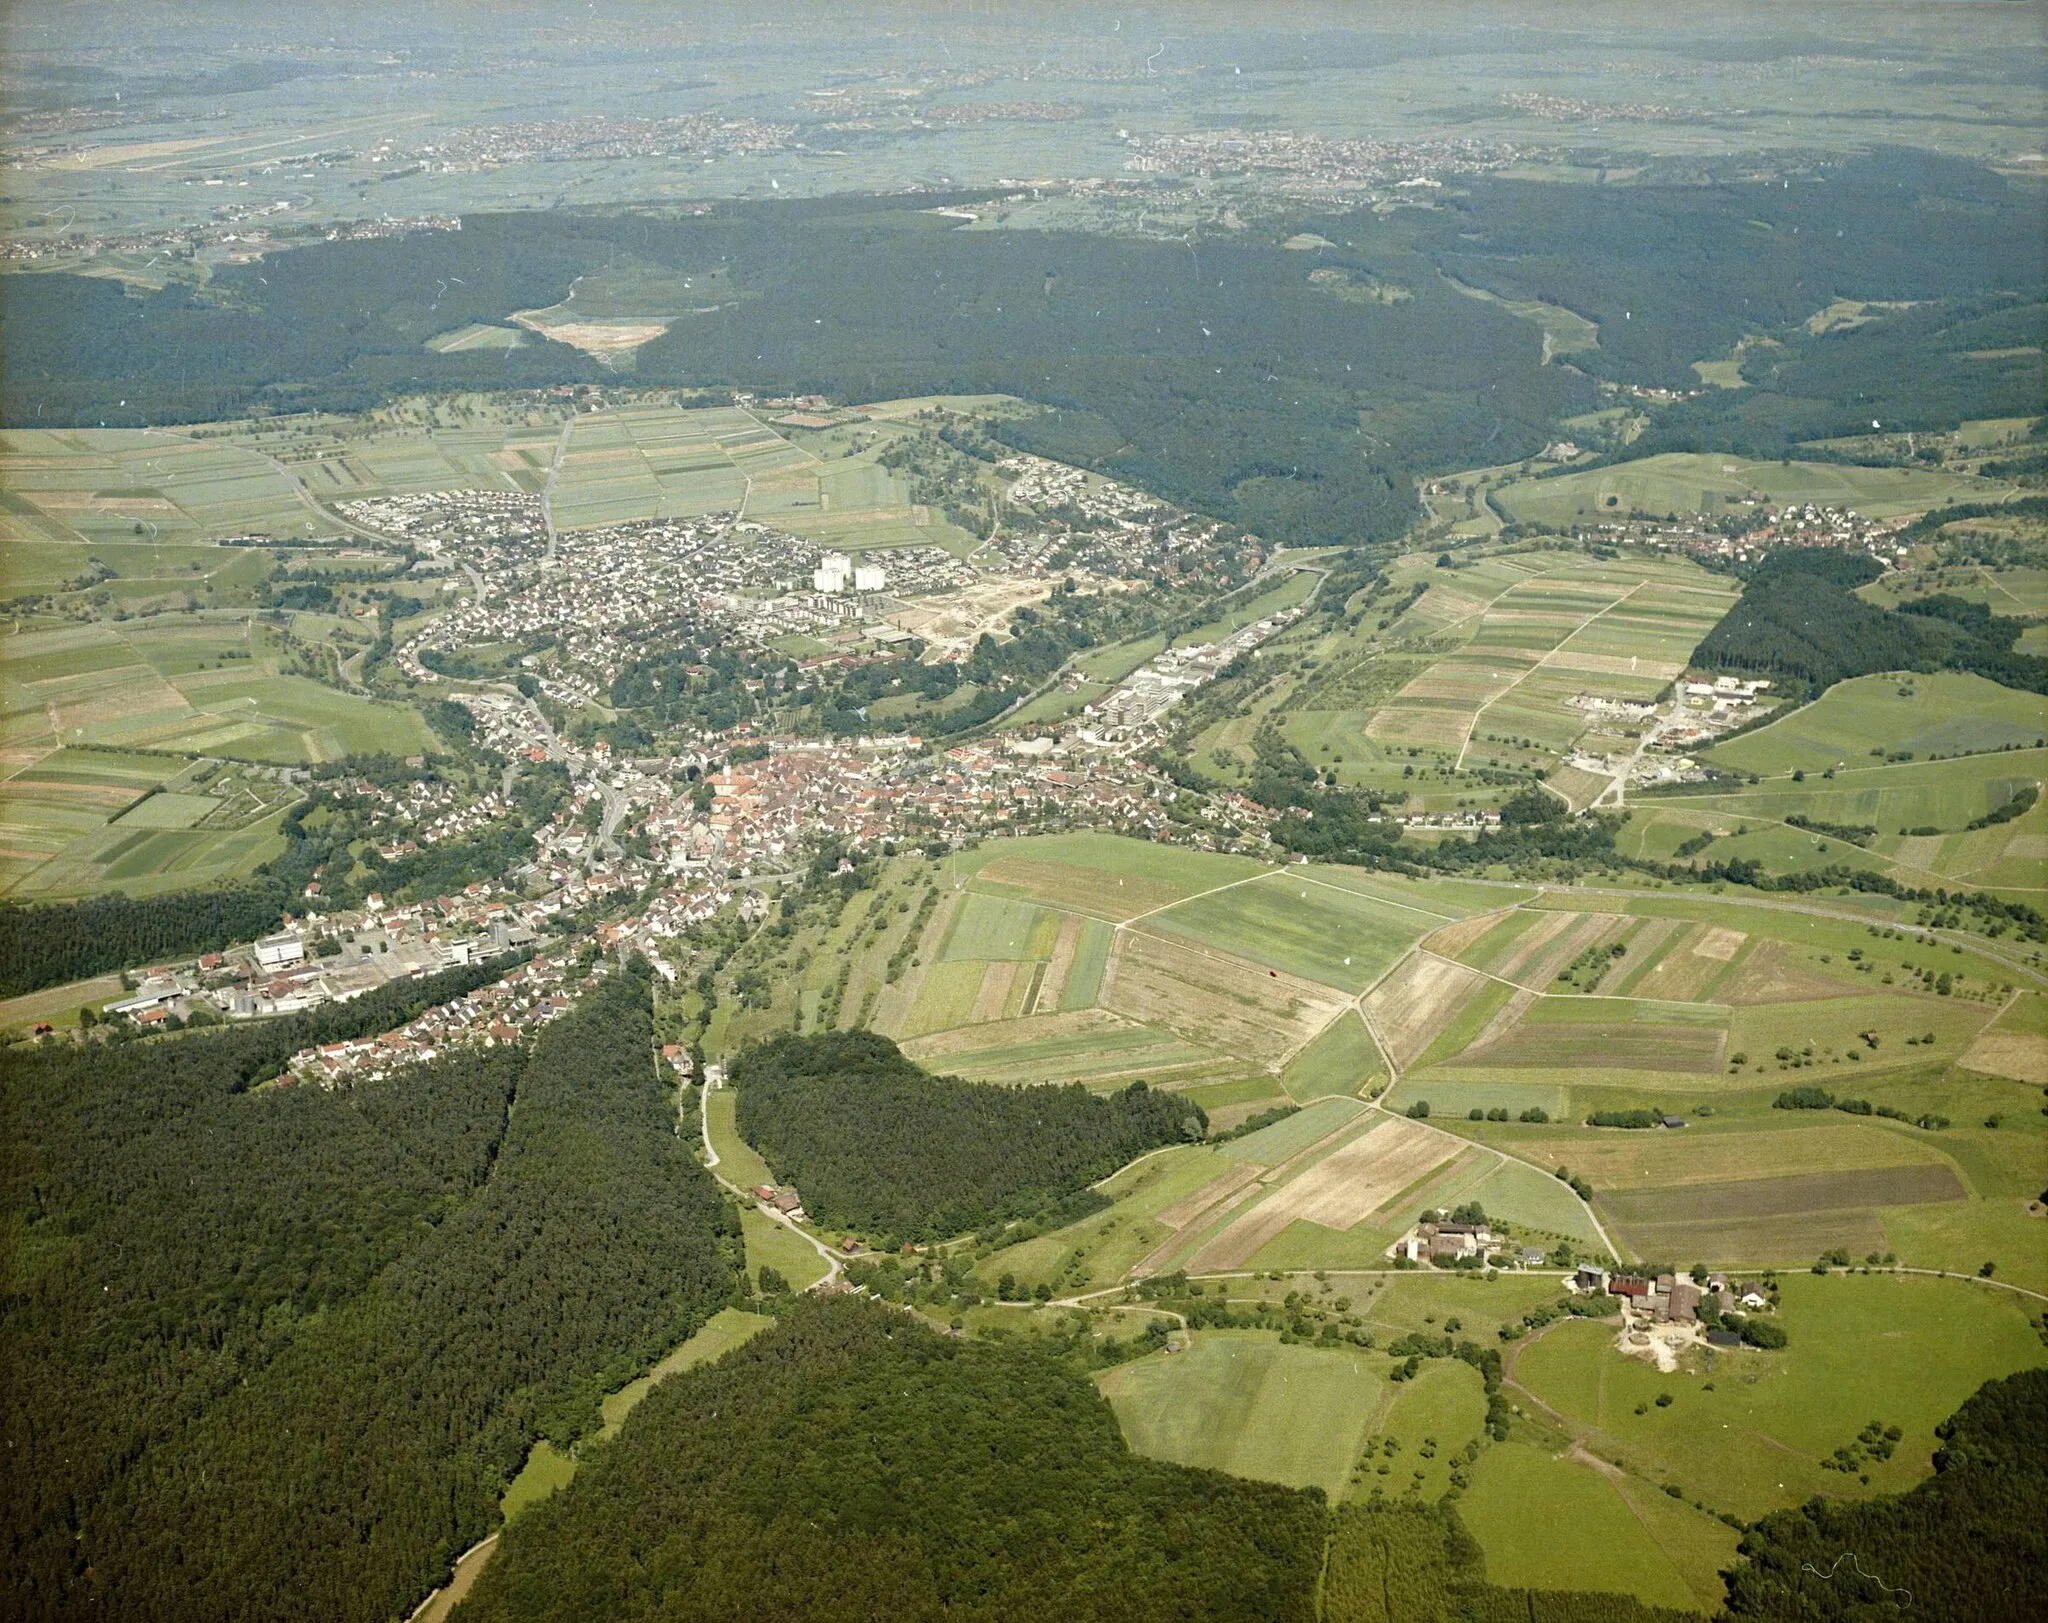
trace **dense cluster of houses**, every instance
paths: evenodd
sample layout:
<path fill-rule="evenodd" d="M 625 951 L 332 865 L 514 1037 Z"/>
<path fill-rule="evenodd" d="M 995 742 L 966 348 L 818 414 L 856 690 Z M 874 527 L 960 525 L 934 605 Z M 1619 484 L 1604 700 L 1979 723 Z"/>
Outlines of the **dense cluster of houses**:
<path fill-rule="evenodd" d="M 1421 142 L 1369 138 L 1332 139 L 1285 130 L 1253 130 L 1229 127 L 1157 133 L 1125 133 L 1127 171 L 1139 174 L 1178 174 L 1207 178 L 1237 176 L 1257 179 L 1262 193 L 1334 204 L 1354 204 L 1394 192 L 1435 190 L 1439 176 L 1493 171 L 1515 162 L 1522 149 L 1503 142 L 1449 136 Z"/>
<path fill-rule="evenodd" d="M 292 1057 L 287 1072 L 293 1079 L 332 1089 L 356 1080 L 379 1078 L 402 1066 L 429 1061 L 451 1048 L 522 1043 L 538 1028 L 570 1011 L 577 996 L 594 985 L 606 968 L 601 960 L 587 973 L 578 973 L 576 953 L 562 948 L 519 965 L 495 983 L 426 1010 L 404 1026 L 378 1034 L 304 1049 Z"/>

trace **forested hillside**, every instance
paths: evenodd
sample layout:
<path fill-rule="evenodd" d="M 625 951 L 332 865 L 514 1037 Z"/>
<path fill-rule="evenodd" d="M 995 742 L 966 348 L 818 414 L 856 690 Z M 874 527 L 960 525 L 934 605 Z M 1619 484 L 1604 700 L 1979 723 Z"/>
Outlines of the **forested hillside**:
<path fill-rule="evenodd" d="M 2044 379 L 2037 185 L 1950 160 L 1890 155 L 1784 181 L 1579 187 L 1490 178 L 1447 190 L 1432 209 L 1305 215 L 1291 222 L 1328 246 L 1285 252 L 1286 229 L 1182 242 L 1075 232 L 965 231 L 929 210 L 942 196 L 721 204 L 683 218 L 576 211 L 465 217 L 461 231 L 316 245 L 218 270 L 206 288 L 131 294 L 109 279 L 42 274 L 5 279 L 4 406 L 7 423 L 143 425 L 291 409 L 361 410 L 404 392 L 598 381 L 613 374 L 563 344 L 433 354 L 422 346 L 435 333 L 560 301 L 577 277 L 602 269 L 646 275 L 648 314 L 674 323 L 634 357 L 637 384 L 821 392 L 850 402 L 935 393 L 1004 392 L 1059 409 L 1000 428 L 1010 443 L 1106 471 L 1273 539 L 1316 543 L 1393 537 L 1415 517 L 1415 477 L 1526 457 L 1598 399 L 1592 379 L 1693 389 L 1692 361 L 1726 357 L 1745 334 L 1772 333 L 1781 345 L 1748 351 L 1750 389 L 1687 403 L 1637 441 L 1634 452 L 1712 444 L 1771 449 L 1882 418 L 1892 428 L 2037 409 Z M 1598 346 L 1545 366 L 1538 327 L 1448 281 L 1563 306 L 1598 325 Z M 1920 302 L 1844 332 L 1809 335 L 1801 323 L 1836 299 Z M 1368 285 L 1384 298 L 1338 296 Z"/>
<path fill-rule="evenodd" d="M 1987 1384 L 1941 1427 L 1935 1476 L 1904 1495 L 1858 1503 L 1820 1501 L 1765 1517 L 1743 1540 L 1743 1563 L 1731 1577 L 1728 1615 L 1736 1618 L 1838 1620 L 1907 1616 L 1945 1623 L 2018 1623 L 2048 1616 L 2048 1371 L 2035 1369 Z"/>
<path fill-rule="evenodd" d="M 732 1062 L 739 1130 L 782 1179 L 794 1183 L 812 1214 L 834 1226 L 905 1240 L 938 1239 L 1000 1218 L 1024 1216 L 1063 1196 L 1074 1196 L 1127 1161 L 1161 1145 L 1201 1136 L 1207 1125 L 1199 1108 L 1181 1095 L 1150 1090 L 1141 1082 L 1104 1099 L 1078 1085 L 1013 1088 L 932 1076 L 910 1061 L 886 1038 L 860 1031 L 784 1037 L 744 1051 Z"/>
<path fill-rule="evenodd" d="M 1815 693 L 1849 677 L 1891 670 L 1961 669 L 2025 691 L 2048 692 L 2048 659 L 2017 653 L 2016 644 L 2027 622 L 1993 615 L 1986 606 L 1940 593 L 1889 611 L 1856 598 L 1853 589 L 1883 574 L 1882 566 L 1867 555 L 1789 547 L 1771 552 L 1749 575 L 1742 596 L 1695 650 L 1691 663 L 1702 668 L 1759 671 L 1797 680 Z"/>
<path fill-rule="evenodd" d="M 1085 1376 L 1033 1344 L 955 1343 L 881 1303 L 842 1298 L 804 1301 L 781 1325 L 720 1362 L 657 1385 L 616 1441 L 589 1457 L 571 1487 L 512 1526 L 459 1616 L 485 1623 L 506 1620 L 834 1620 L 1138 1623 L 1233 1619 L 1302 1623 L 1312 1618 L 1325 1529 L 1322 1496 L 1136 1458 L 1127 1450 L 1112 1411 Z"/>
<path fill-rule="evenodd" d="M 101 1049 L 40 1051 L 4 1059 L 5 1209 L 13 1256 L 0 1323 L 8 1613 L 21 1617 L 374 1618 L 403 1615 L 494 1520 L 500 1490 L 537 1435 L 565 1441 L 596 1423 L 597 1400 L 723 1305 L 734 1284 L 731 1214 L 675 1135 L 672 1104 L 651 1063 L 651 993 L 642 971 L 614 976 L 524 1052 L 456 1057 L 341 1093 L 246 1089 L 298 1021 Z"/>
<path fill-rule="evenodd" d="M 1683 389 L 1698 388 L 1692 361 L 1726 355 L 1744 334 L 1800 323 L 1838 299 L 1926 302 L 1922 323 L 1950 324 L 1947 302 L 2010 289 L 2040 293 L 2048 276 L 2038 242 L 2040 188 L 1961 160 L 1893 147 L 1837 166 L 1776 180 L 1686 184 L 1555 186 L 1489 178 L 1475 181 L 1436 250 L 1447 272 L 1500 294 L 1562 304 L 1600 325 L 1599 347 L 1573 356 L 1574 364 L 1603 378 Z"/>

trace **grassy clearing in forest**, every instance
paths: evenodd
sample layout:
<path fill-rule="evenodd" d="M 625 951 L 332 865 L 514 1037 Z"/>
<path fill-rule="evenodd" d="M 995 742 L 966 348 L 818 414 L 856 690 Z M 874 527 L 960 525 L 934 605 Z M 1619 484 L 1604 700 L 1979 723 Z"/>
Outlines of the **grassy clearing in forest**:
<path fill-rule="evenodd" d="M 1155 1355 L 1109 1371 L 1097 1378 L 1133 1450 L 1147 1456 L 1297 1487 L 1318 1487 L 1338 1498 L 1380 1401 L 1383 1384 L 1376 1367 L 1384 1361 L 1359 1350 L 1284 1346 L 1267 1333 L 1206 1331 L 1185 1353 Z"/>

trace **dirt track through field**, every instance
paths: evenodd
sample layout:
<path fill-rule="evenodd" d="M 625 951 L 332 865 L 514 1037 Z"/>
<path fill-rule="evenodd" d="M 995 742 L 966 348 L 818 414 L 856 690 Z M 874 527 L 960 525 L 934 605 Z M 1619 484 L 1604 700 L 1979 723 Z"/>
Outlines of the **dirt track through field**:
<path fill-rule="evenodd" d="M 1329 988 L 1209 949 L 1201 949 L 1128 928 L 1119 932 L 1110 960 L 1115 979 L 1106 978 L 1101 1004 L 1141 1024 L 1163 1026 L 1193 1041 L 1275 1068 L 1308 1042 L 1340 1011 L 1346 1000 Z"/>
<path fill-rule="evenodd" d="M 1367 996 L 1365 1008 L 1395 1064 L 1404 1071 L 1422 1055 L 1468 999 L 1487 984 L 1481 973 L 1427 951 L 1417 951 Z"/>
<path fill-rule="evenodd" d="M 1072 964 L 1076 955 L 1084 921 L 1080 916 L 1070 915 L 1063 919 L 1053 952 L 1047 965 L 1033 1006 L 1025 1010 L 1025 1014 L 1050 1013 L 1057 1011 Z"/>
<path fill-rule="evenodd" d="M 985 971 L 971 1016 L 971 1022 L 977 1024 L 995 1021 L 1002 1016 L 1019 967 L 1014 961 L 990 963 Z"/>

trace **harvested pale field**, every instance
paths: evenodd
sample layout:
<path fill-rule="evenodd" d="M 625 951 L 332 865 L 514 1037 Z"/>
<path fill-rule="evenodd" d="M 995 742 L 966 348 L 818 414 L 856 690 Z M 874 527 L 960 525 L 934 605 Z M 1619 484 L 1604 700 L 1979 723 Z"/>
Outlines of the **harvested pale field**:
<path fill-rule="evenodd" d="M 1006 1023 L 1000 1035 L 970 1025 L 905 1040 L 902 1044 L 905 1054 L 921 1063 L 942 1060 L 948 1055 L 986 1048 L 997 1035 L 1005 1043 L 1038 1042 L 1056 1038 L 1094 1036 L 1131 1031 L 1129 1023 L 1105 1011 L 1091 1009 L 1033 1016 Z"/>
<path fill-rule="evenodd" d="M 1185 1265 L 1188 1271 L 1200 1273 L 1240 1269 L 1293 1221 L 1292 1215 L 1276 1208 L 1272 1198 L 1252 1207 L 1201 1248 Z"/>
<path fill-rule="evenodd" d="M 1365 730 L 1366 736 L 1375 740 L 1394 740 L 1429 745 L 1459 746 L 1463 744 L 1472 724 L 1472 710 L 1466 709 L 1439 711 L 1390 706 L 1376 712 Z"/>
<path fill-rule="evenodd" d="M 1818 1001 L 1854 996 L 1865 989 L 1860 986 L 1835 979 L 1801 965 L 1794 959 L 1794 950 L 1781 942 L 1765 941 L 1757 947 L 1724 986 L 1720 1002 L 1748 1005 Z"/>
<path fill-rule="evenodd" d="M 1396 1198 L 1403 1190 L 1464 1151 L 1462 1143 L 1451 1136 L 1402 1118 L 1391 1118 L 1342 1147 L 1275 1192 L 1259 1211 L 1285 1209 L 1285 1221 L 1305 1220 L 1336 1231 L 1349 1229 Z"/>
<path fill-rule="evenodd" d="M 1575 811 L 1583 810 L 1612 786 L 1614 778 L 1603 773 L 1597 773 L 1567 765 L 1555 770 L 1546 781 L 1551 789 L 1564 797 L 1570 807 Z"/>
<path fill-rule="evenodd" d="M 1459 958 L 1499 923 L 1504 915 L 1499 912 L 1487 912 L 1443 927 L 1426 938 L 1421 945 L 1426 950 L 1450 958 Z"/>
<path fill-rule="evenodd" d="M 976 1025 L 1001 1019 L 1020 965 L 1013 960 L 989 963 L 983 973 L 980 988 L 970 1018 Z"/>
<path fill-rule="evenodd" d="M 1166 1027 L 1197 1042 L 1275 1069 L 1314 1037 L 1345 1004 L 1341 995 L 1324 986 L 1206 949 L 1199 949 L 1133 930 L 1120 931 L 1103 992 L 1102 1005 L 1139 1023 Z"/>
<path fill-rule="evenodd" d="M 1671 681 L 1685 669 L 1683 662 L 1656 660 L 1639 660 L 1637 656 L 1607 655 L 1561 650 L 1547 657 L 1544 663 L 1547 667 L 1585 673 L 1635 675 L 1663 682 Z"/>
<path fill-rule="evenodd" d="M 1376 1034 L 1397 1066 L 1405 1070 L 1424 1052 L 1486 979 L 1477 972 L 1433 953 L 1418 951 L 1408 958 L 1364 1000 Z"/>
<path fill-rule="evenodd" d="M 1932 871 L 1930 865 L 1938 859 L 1947 837 L 1943 835 L 1911 836 L 1901 839 L 1892 852 L 1892 861 L 1896 864 L 1924 871 Z"/>
<path fill-rule="evenodd" d="M 1500 979 L 1523 982 L 1522 970 L 1534 959 L 1546 950 L 1562 934 L 1573 925 L 1579 916 L 1571 913 L 1551 913 L 1545 912 L 1535 924 L 1524 932 L 1504 961 L 1494 967 L 1493 971 Z"/>
<path fill-rule="evenodd" d="M 1699 1001 L 1748 937 L 1739 932 L 1695 924 L 1684 926 L 1682 933 L 1662 943 L 1662 955 L 1623 989 L 1629 996 L 1668 1001 Z M 1655 949 L 1638 946 L 1630 950 L 1647 952 Z M 1676 925 L 1682 921 L 1664 921 Z"/>
<path fill-rule="evenodd" d="M 1215 1133 L 1227 1133 L 1252 1118 L 1284 1102 L 1285 1095 L 1275 1095 L 1213 1108 L 1204 1107 L 1211 1131 Z"/>
<path fill-rule="evenodd" d="M 601 360 L 607 360 L 635 349 L 668 331 L 670 323 L 665 320 L 635 321 L 615 320 L 543 322 L 540 318 L 545 312 L 517 312 L 510 319 L 555 341 L 581 349 Z"/>
<path fill-rule="evenodd" d="M 2003 848 L 2003 856 L 2010 859 L 2048 860 L 2048 836 L 2033 834 L 2023 834 L 2010 837 Z"/>
<path fill-rule="evenodd" d="M 1948 1164 L 1934 1146 L 1884 1127 L 1847 1121 L 1839 1123 L 1804 1123 L 1751 1131 L 1708 1133 L 1621 1132 L 1573 1141 L 1568 1163 L 1606 1197 L 1629 1191 L 1657 1191 L 1680 1185 L 1711 1184 L 1809 1174 L 1815 1166 L 1842 1171 Z M 1564 1159 L 1553 1141 L 1540 1141 L 1522 1147 L 1537 1161 Z"/>
<path fill-rule="evenodd" d="M 2030 1083 L 2048 1085 L 2048 1039 L 2037 1035 L 1993 1032 L 1978 1038 L 1957 1062 L 1968 1069 Z"/>
<path fill-rule="evenodd" d="M 1308 1221 L 1333 1230 L 1349 1229 L 1466 1151 L 1457 1139 L 1401 1118 L 1381 1118 L 1379 1124 L 1324 1155 L 1325 1146 L 1344 1139 L 1350 1124 L 1304 1151 L 1292 1164 L 1306 1164 L 1308 1169 L 1264 1199 L 1246 1205 L 1186 1263 L 1191 1271 L 1214 1271 L 1240 1268 L 1295 1221 Z"/>
<path fill-rule="evenodd" d="M 1075 958 L 1085 921 L 1079 916 L 1068 916 L 1063 920 L 1033 1006 L 1026 1014 L 1048 1013 L 1059 1009 L 1067 980 Z"/>
<path fill-rule="evenodd" d="M 1632 921 L 1625 916 L 1600 914 L 1571 914 L 1572 924 L 1525 958 L 1518 973 L 1508 976 L 1526 987 L 1541 990 L 1548 988 L 1564 968 L 1581 953 L 1600 947 L 1619 937 Z"/>
<path fill-rule="evenodd" d="M 1192 1193 L 1155 1214 L 1154 1220 L 1174 1230 L 1184 1229 L 1256 1180 L 1264 1170 L 1258 1164 L 1246 1162 L 1236 1164 Z"/>

